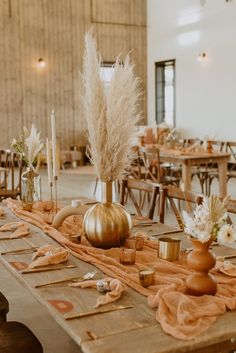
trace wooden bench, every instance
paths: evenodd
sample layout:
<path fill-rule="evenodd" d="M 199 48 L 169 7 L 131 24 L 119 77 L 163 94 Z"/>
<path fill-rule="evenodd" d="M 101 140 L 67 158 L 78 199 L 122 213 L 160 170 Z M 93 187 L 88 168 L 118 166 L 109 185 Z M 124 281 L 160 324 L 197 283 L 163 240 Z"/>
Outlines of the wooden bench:
<path fill-rule="evenodd" d="M 9 311 L 9 305 L 8 301 L 4 295 L 0 292 L 0 323 L 5 322 L 6 322 L 6 316 Z"/>
<path fill-rule="evenodd" d="M 0 352 L 3 353 L 43 353 L 43 349 L 41 344 L 34 334 L 22 323 L 11 321 L 13 322 L 4 322 L 0 324 Z"/>

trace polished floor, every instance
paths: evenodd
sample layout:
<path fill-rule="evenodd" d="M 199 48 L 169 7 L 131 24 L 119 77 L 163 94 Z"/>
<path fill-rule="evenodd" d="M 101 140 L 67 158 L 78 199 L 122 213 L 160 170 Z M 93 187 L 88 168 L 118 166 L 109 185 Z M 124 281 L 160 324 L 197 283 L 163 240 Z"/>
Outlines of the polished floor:
<path fill-rule="evenodd" d="M 8 316 L 8 320 L 14 320 L 23 322 L 35 333 L 42 343 L 44 349 L 44 353 L 79 353 L 80 349 L 73 341 L 60 327 L 41 304 L 34 298 L 27 288 L 24 287 L 21 282 L 17 279 L 0 263 L 0 268 L 1 284 L 0 289 L 6 296 L 10 303 L 10 312 Z M 71 198 L 76 200 L 80 196 L 94 197 L 93 193 L 95 182 L 95 177 L 91 167 L 81 167 L 76 172 L 67 170 L 61 173 L 58 182 L 58 195 L 59 199 Z M 41 170 L 42 180 L 43 199 L 48 199 L 50 194 L 47 181 L 46 169 Z M 229 181 L 229 192 L 232 197 L 236 199 L 236 180 Z M 101 192 L 100 183 L 98 186 L 95 196 L 99 201 Z M 194 191 L 200 191 L 198 182 L 195 179 L 193 186 Z M 218 187 L 217 182 L 214 182 L 213 189 L 217 193 Z M 169 215 L 169 223 L 173 223 L 173 217 Z M 32 353 L 34 352 L 25 352 Z"/>

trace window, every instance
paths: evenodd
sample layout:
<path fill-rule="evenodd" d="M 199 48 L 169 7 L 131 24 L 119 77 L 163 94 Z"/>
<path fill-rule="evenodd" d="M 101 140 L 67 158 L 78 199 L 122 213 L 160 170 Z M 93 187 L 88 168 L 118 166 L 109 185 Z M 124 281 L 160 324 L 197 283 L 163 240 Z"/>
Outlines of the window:
<path fill-rule="evenodd" d="M 175 126 L 175 60 L 169 60 L 167 61 L 157 62 L 155 65 L 156 92 L 156 121 L 158 125 L 164 121 L 171 126 Z"/>
<path fill-rule="evenodd" d="M 114 66 L 113 68 L 114 63 L 103 63 L 101 68 L 100 71 L 100 76 L 102 81 L 103 81 L 105 89 L 108 87 L 111 81 L 114 70 Z"/>

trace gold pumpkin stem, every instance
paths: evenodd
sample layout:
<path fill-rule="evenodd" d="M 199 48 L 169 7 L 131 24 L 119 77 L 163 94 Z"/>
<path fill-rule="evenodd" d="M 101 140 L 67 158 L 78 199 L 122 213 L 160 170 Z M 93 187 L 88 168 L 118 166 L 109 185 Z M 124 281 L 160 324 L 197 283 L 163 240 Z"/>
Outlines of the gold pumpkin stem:
<path fill-rule="evenodd" d="M 102 198 L 102 202 L 106 204 L 108 203 L 112 203 L 112 182 L 106 182 L 108 183 L 103 183 L 102 191 L 103 193 Z"/>

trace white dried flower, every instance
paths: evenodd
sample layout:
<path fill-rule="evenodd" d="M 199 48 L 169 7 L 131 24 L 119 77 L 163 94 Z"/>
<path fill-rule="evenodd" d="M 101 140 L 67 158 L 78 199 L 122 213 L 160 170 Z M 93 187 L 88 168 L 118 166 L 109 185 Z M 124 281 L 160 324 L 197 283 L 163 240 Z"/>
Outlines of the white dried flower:
<path fill-rule="evenodd" d="M 214 240 L 219 237 L 225 241 L 233 241 L 236 239 L 232 234 L 234 231 L 233 227 L 227 228 L 230 226 L 225 226 L 227 218 L 227 214 L 225 204 L 220 200 L 218 196 L 213 196 L 209 197 L 211 198 L 204 197 L 203 201 L 201 205 L 197 205 L 192 217 L 185 212 L 183 212 L 183 217 L 185 225 L 185 232 L 198 239 L 202 242 L 206 242 L 209 240 Z M 221 233 L 218 232 L 222 229 Z"/>
<path fill-rule="evenodd" d="M 229 225 L 227 224 L 222 226 L 218 233 L 218 238 L 217 236 L 218 241 L 220 244 L 227 243 L 233 243 L 236 239 L 236 235 L 235 230 L 233 225 Z"/>
<path fill-rule="evenodd" d="M 14 137 L 11 143 L 11 145 L 13 148 L 16 144 L 17 146 L 17 141 Z"/>
<path fill-rule="evenodd" d="M 32 125 L 30 134 L 25 140 L 25 145 L 27 149 L 26 153 L 29 164 L 30 165 L 32 165 L 37 157 L 40 151 L 42 150 L 43 146 L 40 139 L 40 132 L 37 132 L 36 126 Z"/>

